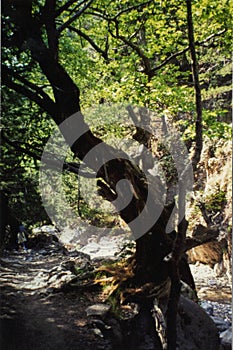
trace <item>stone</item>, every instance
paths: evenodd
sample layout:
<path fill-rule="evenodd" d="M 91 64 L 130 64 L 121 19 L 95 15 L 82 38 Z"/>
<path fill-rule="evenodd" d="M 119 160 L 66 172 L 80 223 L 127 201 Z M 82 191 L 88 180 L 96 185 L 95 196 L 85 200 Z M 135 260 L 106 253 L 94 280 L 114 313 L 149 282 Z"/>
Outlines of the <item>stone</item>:
<path fill-rule="evenodd" d="M 213 316 L 213 306 L 209 303 L 206 301 L 202 301 L 200 306 L 211 316 Z"/>
<path fill-rule="evenodd" d="M 232 346 L 232 327 L 229 328 L 223 332 L 221 333 L 220 334 L 221 343 L 223 348 L 224 349 L 228 350 L 232 349 L 231 344 Z"/>
<path fill-rule="evenodd" d="M 95 304 L 91 306 L 89 306 L 86 310 L 87 316 L 104 316 L 110 311 L 111 307 L 110 305 L 104 304 L 98 303 L 100 304 Z"/>
<path fill-rule="evenodd" d="M 93 330 L 94 334 L 102 338 L 104 337 L 100 329 L 98 328 L 94 328 Z"/>
<path fill-rule="evenodd" d="M 111 328 L 111 327 L 106 325 L 102 320 L 98 319 L 93 319 L 91 322 L 91 324 L 95 326 L 95 327 L 100 329 L 102 332 Z"/>
<path fill-rule="evenodd" d="M 43 249 L 41 249 L 37 252 L 41 255 L 47 255 L 48 251 L 47 253 L 47 250 Z"/>
<path fill-rule="evenodd" d="M 206 264 L 210 265 L 213 268 L 215 264 L 222 262 L 223 252 L 222 242 L 214 242 L 216 241 L 212 242 L 205 243 L 201 245 L 191 249 L 187 252 L 189 260 L 189 263 L 196 263 L 197 261 Z"/>
<path fill-rule="evenodd" d="M 227 322 L 225 322 L 225 320 L 219 317 L 213 316 L 211 316 L 211 317 L 215 324 L 217 328 L 220 332 L 225 331 L 229 326 Z"/>
<path fill-rule="evenodd" d="M 181 296 L 178 308 L 177 327 L 177 345 L 180 350 L 204 350 L 208 349 L 215 350 L 219 350 L 220 341 L 217 328 L 213 321 L 201 307 L 196 303 L 188 299 Z"/>

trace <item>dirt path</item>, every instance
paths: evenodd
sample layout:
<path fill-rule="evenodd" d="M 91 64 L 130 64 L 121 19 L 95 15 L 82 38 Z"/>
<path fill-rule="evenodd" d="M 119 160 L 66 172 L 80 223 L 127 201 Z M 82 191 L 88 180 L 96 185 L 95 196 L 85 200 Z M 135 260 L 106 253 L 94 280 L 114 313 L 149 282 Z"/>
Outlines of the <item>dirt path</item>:
<path fill-rule="evenodd" d="M 73 277 L 72 272 L 66 268 L 75 258 L 67 257 L 59 253 L 46 256 L 34 253 L 28 254 L 16 253 L 1 259 L 1 311 L 0 326 L 1 340 L 0 342 L 2 350 L 56 350 L 60 349 L 67 350 L 82 350 L 90 349 L 95 344 L 95 349 L 104 349 L 104 341 L 96 337 L 89 324 L 86 313 L 86 309 L 88 306 L 101 301 L 101 297 L 96 292 L 63 292 L 59 291 L 59 287 L 64 281 L 68 281 Z"/>

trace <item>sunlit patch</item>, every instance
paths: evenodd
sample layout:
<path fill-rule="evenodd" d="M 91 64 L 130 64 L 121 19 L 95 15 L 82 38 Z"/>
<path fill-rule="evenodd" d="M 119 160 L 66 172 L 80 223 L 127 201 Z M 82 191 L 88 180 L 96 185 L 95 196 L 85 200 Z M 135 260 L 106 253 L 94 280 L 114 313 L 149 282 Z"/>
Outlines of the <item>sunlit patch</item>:
<path fill-rule="evenodd" d="M 85 319 L 80 319 L 78 320 L 77 320 L 74 322 L 76 326 L 81 327 L 82 327 L 86 326 L 87 322 Z"/>

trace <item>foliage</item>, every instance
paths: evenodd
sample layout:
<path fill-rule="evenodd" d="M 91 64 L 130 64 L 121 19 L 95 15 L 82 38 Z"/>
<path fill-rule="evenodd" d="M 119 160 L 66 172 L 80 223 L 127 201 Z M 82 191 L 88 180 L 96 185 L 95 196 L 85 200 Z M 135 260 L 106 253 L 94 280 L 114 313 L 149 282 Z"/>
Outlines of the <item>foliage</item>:
<path fill-rule="evenodd" d="M 24 222 L 28 225 L 32 225 L 36 223 L 42 224 L 44 221 L 48 221 L 47 215 L 43 209 L 40 198 L 38 188 L 38 176 L 39 162 L 37 158 L 27 154 L 22 153 L 21 147 L 26 150 L 32 148 L 36 150 L 34 154 L 40 156 L 37 150 L 41 151 L 49 135 L 53 128 L 53 123 L 45 117 L 45 113 L 38 108 L 37 105 L 13 92 L 7 91 L 3 86 L 2 93 L 2 114 L 1 125 L 4 131 L 3 136 L 7 133 L 7 137 L 15 144 L 8 144 L 3 137 L 2 148 L 1 166 L 2 170 L 1 175 L 1 188 L 7 196 L 10 208 L 12 208 L 14 216 L 20 221 Z M 36 116 L 33 123 L 31 118 Z"/>
<path fill-rule="evenodd" d="M 228 140 L 231 139 L 232 129 L 231 125 L 221 120 L 227 112 L 226 110 L 219 110 L 213 111 L 203 109 L 203 135 L 211 139 L 224 139 Z M 193 122 L 194 120 L 192 114 L 186 119 L 182 119 L 177 122 L 183 132 L 183 138 L 186 142 L 194 140 L 195 134 L 195 125 Z"/>
<path fill-rule="evenodd" d="M 65 0 L 56 1 L 56 10 L 64 8 L 56 18 L 56 28 L 58 32 L 58 55 L 60 63 L 78 86 L 81 94 L 81 107 L 86 113 L 87 121 L 94 133 L 105 141 L 114 137 L 131 138 L 134 131 L 129 125 L 112 123 L 111 116 L 106 112 L 103 120 L 96 112 L 94 118 L 87 112 L 93 107 L 114 102 L 144 106 L 157 111 L 158 115 L 167 116 L 174 121 L 180 129 L 187 144 L 191 147 L 195 134 L 195 108 L 191 67 L 191 61 L 188 54 L 187 24 L 185 2 L 172 0 L 160 2 L 148 1 L 114 1 L 98 0 L 93 3 L 69 25 L 66 24 L 79 9 L 80 4 L 74 1 L 68 8 Z M 2 98 L 2 127 L 8 139 L 15 142 L 12 146 L 4 141 L 2 145 L 2 187 L 9 197 L 11 207 L 18 218 L 31 223 L 46 221 L 46 215 L 42 209 L 37 187 L 39 160 L 28 154 L 24 154 L 13 146 L 19 146 L 27 150 L 32 150 L 40 157 L 44 146 L 55 125 L 50 116 L 33 100 L 13 91 L 7 82 L 3 81 Z M 203 87 L 202 91 L 204 99 L 203 120 L 204 134 L 211 138 L 229 138 L 231 128 L 225 121 L 230 109 L 230 103 L 224 94 L 230 91 L 228 75 L 230 71 L 232 27 L 232 5 L 231 1 L 195 0 L 193 4 L 193 15 L 197 52 L 200 65 L 200 79 Z M 25 43 L 15 44 L 20 38 L 17 33 L 18 28 L 14 22 L 15 10 L 7 13 L 9 4 L 5 0 L 3 8 L 3 47 L 2 54 L 4 67 L 11 70 L 12 79 L 22 87 L 27 86 L 39 96 L 47 95 L 52 101 L 55 97 L 49 82 L 34 59 Z M 90 207 L 83 199 L 77 196 L 79 189 L 77 176 L 64 173 L 63 184 L 67 199 L 72 207 L 80 211 L 84 218 L 96 220 L 101 223 L 103 213 Z M 49 47 L 49 37 L 46 25 L 43 22 L 45 1 L 33 1 L 32 13 L 37 21 L 42 21 L 41 30 L 44 43 Z M 170 155 L 165 150 L 160 161 L 170 182 L 176 177 Z M 104 221 L 110 218 L 105 216 Z"/>
<path fill-rule="evenodd" d="M 211 194 L 205 196 L 205 207 L 207 210 L 207 211 L 216 213 L 217 212 L 223 209 L 223 208 L 226 203 L 226 192 L 220 189 L 219 186 L 215 186 L 217 187 L 213 189 L 213 193 L 209 193 Z"/>

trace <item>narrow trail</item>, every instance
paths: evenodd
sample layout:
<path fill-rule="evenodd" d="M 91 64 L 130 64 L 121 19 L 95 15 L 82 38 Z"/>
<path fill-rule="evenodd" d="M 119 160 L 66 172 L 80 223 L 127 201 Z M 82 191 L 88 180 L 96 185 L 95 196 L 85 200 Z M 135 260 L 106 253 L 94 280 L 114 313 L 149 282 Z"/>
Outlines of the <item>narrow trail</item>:
<path fill-rule="evenodd" d="M 1 306 L 0 333 L 2 338 L 0 342 L 2 350 L 55 350 L 59 349 L 70 350 L 78 349 L 82 350 L 90 348 L 96 340 L 94 333 L 90 330 L 86 313 L 86 308 L 94 303 L 101 301 L 97 293 L 86 292 L 81 294 L 77 292 L 69 293 L 59 292 L 59 287 L 65 282 L 71 280 L 74 276 L 69 269 L 73 262 L 79 259 L 65 256 L 60 253 L 55 253 L 43 256 L 35 253 L 17 253 L 19 252 L 1 258 L 1 275 L 0 279 L 1 287 Z M 98 338 L 98 343 L 96 348 L 101 349 L 101 342 Z"/>

